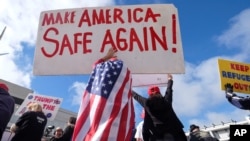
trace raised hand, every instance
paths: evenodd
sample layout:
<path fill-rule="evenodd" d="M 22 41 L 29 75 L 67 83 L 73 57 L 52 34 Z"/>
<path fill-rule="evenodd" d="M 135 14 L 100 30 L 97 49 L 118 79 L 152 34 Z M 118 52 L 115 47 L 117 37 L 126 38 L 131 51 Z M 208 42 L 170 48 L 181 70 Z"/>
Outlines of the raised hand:
<path fill-rule="evenodd" d="M 225 88 L 226 92 L 234 93 L 233 92 L 233 85 L 229 84 L 231 83 L 226 83 L 228 84 L 225 84 Z"/>
<path fill-rule="evenodd" d="M 115 53 L 118 51 L 116 49 L 112 48 L 110 48 L 107 53 L 102 59 L 105 61 L 106 61 L 112 58 L 116 58 L 118 56 L 115 56 Z"/>

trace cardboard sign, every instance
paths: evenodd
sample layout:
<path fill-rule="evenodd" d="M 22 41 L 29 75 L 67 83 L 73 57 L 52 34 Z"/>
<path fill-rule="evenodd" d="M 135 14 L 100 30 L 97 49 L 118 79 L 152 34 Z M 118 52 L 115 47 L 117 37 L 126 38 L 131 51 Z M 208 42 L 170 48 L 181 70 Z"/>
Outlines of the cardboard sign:
<path fill-rule="evenodd" d="M 224 90 L 225 90 L 224 84 L 229 83 L 233 85 L 233 88 L 234 92 L 237 92 L 250 94 L 250 64 L 248 64 L 237 62 L 227 60 L 219 59 L 218 58 L 219 69 L 221 81 L 221 89 Z"/>
<path fill-rule="evenodd" d="M 167 86 L 168 78 L 167 79 L 167 74 L 134 74 L 133 76 L 132 74 L 133 83 L 132 81 L 132 86 L 135 87 L 149 86 L 153 85 L 162 86 Z"/>
<path fill-rule="evenodd" d="M 93 63 L 107 53 L 108 49 L 112 47 L 118 50 L 117 54 L 118 59 L 122 59 L 129 68 L 133 74 L 155 74 L 178 73 L 184 73 L 184 61 L 179 22 L 177 9 L 171 4 L 156 4 L 152 5 L 134 5 L 124 6 L 102 7 L 93 7 L 45 11 L 40 14 L 40 18 L 35 52 L 33 73 L 36 75 L 53 75 L 76 74 L 90 74 L 91 72 Z"/>
<path fill-rule="evenodd" d="M 54 120 L 55 117 L 59 109 L 62 102 L 62 98 L 53 97 L 49 96 L 42 95 L 31 93 L 27 95 L 27 96 L 16 112 L 15 115 L 17 116 L 21 116 L 24 112 L 28 111 L 28 110 L 27 106 L 31 103 L 34 102 L 39 103 L 42 107 L 45 114 L 48 120 Z"/>

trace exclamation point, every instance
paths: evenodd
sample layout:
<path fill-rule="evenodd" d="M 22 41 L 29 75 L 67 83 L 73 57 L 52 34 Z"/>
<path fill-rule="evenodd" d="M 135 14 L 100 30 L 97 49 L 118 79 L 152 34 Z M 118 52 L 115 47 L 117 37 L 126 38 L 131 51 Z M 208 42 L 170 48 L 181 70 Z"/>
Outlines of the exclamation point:
<path fill-rule="evenodd" d="M 176 37 L 176 16 L 174 13 L 172 16 L 172 31 L 173 35 L 172 33 L 173 37 L 172 35 L 172 41 L 173 45 L 176 45 L 177 40 Z M 176 53 L 177 49 L 176 51 L 176 47 L 173 46 L 172 48 L 172 52 L 175 53 Z"/>

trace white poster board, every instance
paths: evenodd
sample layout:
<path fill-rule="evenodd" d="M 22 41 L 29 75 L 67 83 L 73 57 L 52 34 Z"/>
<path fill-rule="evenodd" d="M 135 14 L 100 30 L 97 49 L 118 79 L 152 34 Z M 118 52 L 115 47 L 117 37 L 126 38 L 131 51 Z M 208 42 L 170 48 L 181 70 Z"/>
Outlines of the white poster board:
<path fill-rule="evenodd" d="M 133 74 L 132 77 L 132 86 L 135 87 L 149 86 L 151 85 L 166 86 L 167 86 L 168 78 L 167 79 L 167 74 Z"/>
<path fill-rule="evenodd" d="M 42 95 L 38 94 L 31 93 L 29 94 L 28 94 L 26 98 L 25 98 L 23 102 L 18 109 L 15 114 L 17 116 L 21 116 L 24 112 L 28 111 L 28 109 L 27 107 L 30 103 L 35 102 L 39 103 L 42 107 L 45 114 L 48 120 L 53 121 L 59 109 L 62 102 L 62 98 L 55 97 Z"/>
<path fill-rule="evenodd" d="M 178 15 L 177 8 L 172 4 L 152 4 L 150 5 L 132 5 L 124 6 L 102 7 L 93 7 L 45 11 L 40 14 L 40 18 L 37 37 L 37 42 L 35 52 L 33 73 L 36 75 L 53 75 L 76 74 L 90 74 L 94 62 L 105 55 L 110 47 L 116 48 L 118 50 L 117 54 L 118 58 L 123 60 L 129 68 L 133 74 L 155 74 L 178 73 L 184 73 L 184 61 Z"/>

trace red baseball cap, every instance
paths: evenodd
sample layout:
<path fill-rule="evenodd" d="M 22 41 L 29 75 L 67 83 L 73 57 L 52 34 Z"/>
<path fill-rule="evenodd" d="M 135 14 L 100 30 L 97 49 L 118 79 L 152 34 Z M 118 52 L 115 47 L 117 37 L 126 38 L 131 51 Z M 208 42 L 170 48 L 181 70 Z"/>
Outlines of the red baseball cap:
<path fill-rule="evenodd" d="M 160 93 L 160 90 L 158 86 L 152 85 L 154 86 L 150 86 L 148 90 L 148 94 L 151 95 L 158 93 Z"/>
<path fill-rule="evenodd" d="M 7 85 L 3 84 L 5 83 L 0 83 L 0 88 L 1 88 L 8 92 L 9 89 L 8 89 Z"/>

